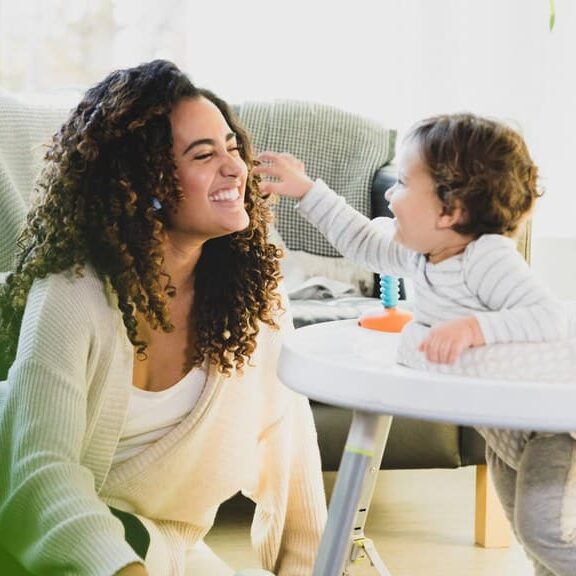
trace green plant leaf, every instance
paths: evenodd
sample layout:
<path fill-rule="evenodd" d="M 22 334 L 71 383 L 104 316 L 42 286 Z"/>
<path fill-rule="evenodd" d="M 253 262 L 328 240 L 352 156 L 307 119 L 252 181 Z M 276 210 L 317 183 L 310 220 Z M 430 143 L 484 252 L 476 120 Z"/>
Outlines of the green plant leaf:
<path fill-rule="evenodd" d="M 549 0 L 550 13 L 549 20 L 549 30 L 552 31 L 555 23 L 555 15 L 556 17 L 555 9 L 554 0 Z"/>

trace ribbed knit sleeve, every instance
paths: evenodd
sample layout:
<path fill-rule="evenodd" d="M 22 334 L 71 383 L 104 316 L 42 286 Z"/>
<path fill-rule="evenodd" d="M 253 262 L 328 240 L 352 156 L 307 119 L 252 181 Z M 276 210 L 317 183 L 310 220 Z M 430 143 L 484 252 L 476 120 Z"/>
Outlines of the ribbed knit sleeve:
<path fill-rule="evenodd" d="M 297 205 L 299 212 L 326 237 L 329 242 L 344 256 L 374 272 L 401 276 L 411 274 L 413 270 L 416 253 L 403 247 L 393 240 L 394 232 L 394 220 L 382 217 L 370 220 L 347 204 L 345 199 L 334 192 L 319 178 L 312 188 Z"/>
<path fill-rule="evenodd" d="M 31 573 L 47 575 L 113 576 L 121 567 L 140 560 L 124 539 L 123 527 L 96 495 L 94 475 L 80 463 L 87 427 L 88 374 L 91 370 L 89 359 L 98 342 L 94 340 L 88 310 L 90 297 L 80 289 L 87 282 L 76 282 L 62 274 L 36 281 L 30 293 L 21 329 L 17 357 L 2 388 L 3 392 L 0 398 L 0 452 L 2 459 L 0 474 L 0 539 L 3 546 Z"/>
<path fill-rule="evenodd" d="M 279 576 L 296 576 L 296 574 L 311 574 L 326 520 L 326 500 L 321 472 L 321 465 L 313 416 L 308 399 L 295 394 L 292 416 L 291 464 L 289 488 L 287 501 L 285 526 L 280 549 L 279 564 L 276 569 Z"/>
<path fill-rule="evenodd" d="M 291 402 L 290 408 L 282 420 L 268 430 L 263 438 L 260 463 L 261 487 L 255 496 L 256 509 L 252 527 L 252 540 L 264 567 L 278 576 L 308 576 L 312 574 L 315 559 L 326 519 L 326 506 L 317 437 L 312 414 L 308 399 L 290 392 Z"/>
<path fill-rule="evenodd" d="M 286 312 L 279 316 L 278 321 L 280 329 L 274 336 L 261 334 L 259 341 L 262 356 L 266 359 L 266 366 L 259 376 L 266 379 L 259 384 L 263 387 L 262 397 L 269 396 L 275 400 L 264 409 L 268 424 L 259 434 L 256 481 L 257 487 L 248 494 L 256 503 L 251 533 L 252 542 L 264 568 L 279 576 L 307 576 L 312 574 L 314 562 L 326 519 L 326 504 L 317 436 L 311 408 L 307 398 L 292 391 L 283 385 L 276 374 L 278 356 L 283 335 L 294 330 L 284 285 L 280 284 L 279 290 Z M 270 414 L 278 414 L 273 420 L 269 420 Z"/>
<path fill-rule="evenodd" d="M 535 277 L 524 260 L 515 248 L 515 244 L 512 239 L 497 235 L 485 235 L 472 244 L 466 255 L 464 262 L 464 280 L 471 291 L 490 311 L 475 313 L 487 344 L 514 342 L 538 342 L 559 340 L 570 336 L 570 318 L 565 304 L 551 294 L 547 287 Z"/>

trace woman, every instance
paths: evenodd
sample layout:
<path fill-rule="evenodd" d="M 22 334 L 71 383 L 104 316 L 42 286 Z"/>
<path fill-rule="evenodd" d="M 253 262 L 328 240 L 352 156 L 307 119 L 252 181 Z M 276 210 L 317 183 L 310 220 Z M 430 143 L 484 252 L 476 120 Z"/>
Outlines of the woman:
<path fill-rule="evenodd" d="M 291 328 L 279 290 L 278 249 L 267 241 L 268 209 L 259 195 L 249 140 L 223 101 L 196 86 L 170 62 L 156 61 L 130 69 L 117 71 L 89 90 L 52 142 L 39 183 L 40 200 L 29 215 L 18 264 L 1 292 L 0 346 L 11 369 L 0 396 L 0 543 L 33 574 L 84 574 L 110 576 L 233 574 L 202 542 L 221 503 L 240 490 L 257 502 L 251 536 L 264 568 L 282 576 L 310 574 L 326 511 L 313 421 L 307 401 L 282 387 L 275 374 L 282 332 Z M 127 544 L 135 525 L 145 546 Z"/>

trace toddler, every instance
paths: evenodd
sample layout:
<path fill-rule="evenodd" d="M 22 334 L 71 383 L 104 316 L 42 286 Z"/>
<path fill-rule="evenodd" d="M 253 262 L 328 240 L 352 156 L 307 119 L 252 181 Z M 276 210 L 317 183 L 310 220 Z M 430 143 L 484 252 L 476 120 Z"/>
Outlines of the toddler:
<path fill-rule="evenodd" d="M 399 161 L 398 182 L 386 193 L 395 219 L 381 218 L 370 220 L 352 208 L 321 180 L 312 181 L 306 174 L 302 163 L 289 154 L 263 153 L 255 173 L 275 179 L 260 183 L 263 194 L 275 193 L 299 199 L 298 210 L 344 255 L 374 271 L 413 278 L 415 296 L 414 320 L 403 329 L 401 351 L 403 364 L 416 366 L 423 353 L 429 362 L 452 365 L 467 348 L 507 342 L 544 342 L 565 339 L 571 334 L 566 308 L 533 275 L 517 249 L 513 236 L 530 213 L 539 194 L 537 184 L 538 171 L 520 134 L 503 124 L 470 114 L 439 115 L 418 123 L 407 135 Z M 571 434 L 553 434 L 499 430 L 481 430 L 487 441 L 487 459 L 499 496 L 519 541 L 534 562 L 536 576 L 567 576 L 576 574 L 576 465 L 575 441 Z"/>

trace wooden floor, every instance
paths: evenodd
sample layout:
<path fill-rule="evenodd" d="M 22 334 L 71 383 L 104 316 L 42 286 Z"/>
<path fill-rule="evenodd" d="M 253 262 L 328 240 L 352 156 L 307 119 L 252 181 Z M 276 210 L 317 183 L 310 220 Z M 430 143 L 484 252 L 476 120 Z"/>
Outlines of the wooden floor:
<path fill-rule="evenodd" d="M 473 520 L 475 469 L 471 467 L 454 470 L 389 471 L 381 472 L 366 529 L 366 535 L 373 540 L 382 558 L 393 576 L 532 576 L 531 566 L 516 541 L 508 549 L 484 549 L 473 545 Z M 257 561 L 250 548 L 249 533 L 251 510 L 249 506 L 237 501 L 223 509 L 214 528 L 207 538 L 207 543 L 235 569 L 257 567 Z M 368 566 L 355 566 L 350 573 L 357 576 L 377 575 L 376 571 Z M 328 490 L 333 486 L 334 474 L 326 474 L 325 479 Z"/>

